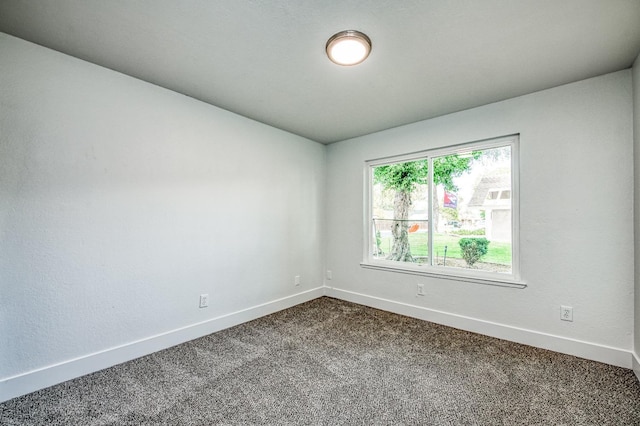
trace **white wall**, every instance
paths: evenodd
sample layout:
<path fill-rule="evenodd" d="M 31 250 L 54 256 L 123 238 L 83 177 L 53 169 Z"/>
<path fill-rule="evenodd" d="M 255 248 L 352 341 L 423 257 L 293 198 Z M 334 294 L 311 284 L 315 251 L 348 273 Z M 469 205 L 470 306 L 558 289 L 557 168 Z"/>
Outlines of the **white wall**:
<path fill-rule="evenodd" d="M 634 291 L 632 194 L 633 190 L 631 71 L 624 71 L 335 144 L 326 147 L 160 88 L 0 33 L 0 339 L 0 401 L 319 296 L 324 264 L 332 270 L 331 295 L 509 339 L 630 367 L 633 342 Z M 363 164 L 368 159 L 520 132 L 521 136 L 521 273 L 529 287 L 520 290 L 361 269 Z M 635 349 L 639 347 L 640 279 L 636 281 Z M 574 323 L 559 321 L 559 304 L 574 306 Z M 210 293 L 210 308 L 197 309 L 199 293 Z M 427 297 L 416 297 L 415 284 L 425 283 Z M 639 65 L 635 61 L 635 98 L 638 103 Z M 293 287 L 293 275 L 302 275 L 302 286 Z"/>
<path fill-rule="evenodd" d="M 330 145 L 327 156 L 327 269 L 331 270 L 333 279 L 326 283 L 333 288 L 328 294 L 466 329 L 624 366 L 631 367 L 634 276 L 633 233 L 632 82 L 630 69 L 615 73 Z M 365 160 L 505 135 L 520 133 L 520 197 L 521 276 L 529 287 L 522 289 L 497 287 L 362 268 L 363 172 Z M 574 307 L 574 322 L 559 321 L 560 304 Z M 426 297 L 416 297 L 416 283 L 425 283 Z"/>
<path fill-rule="evenodd" d="M 634 106 L 633 111 L 634 133 L 634 168 L 635 172 L 634 181 L 634 210 L 635 248 L 635 290 L 634 353 L 634 359 L 633 368 L 640 381 L 640 54 L 634 62 L 633 71 L 633 102 Z"/>
<path fill-rule="evenodd" d="M 323 255 L 324 146 L 163 89 L 0 33 L 0 307 L 0 400 L 15 396 L 321 295 Z M 199 294 L 210 294 L 210 308 L 198 309 Z M 302 275 L 302 284 L 295 288 L 293 275 Z"/>

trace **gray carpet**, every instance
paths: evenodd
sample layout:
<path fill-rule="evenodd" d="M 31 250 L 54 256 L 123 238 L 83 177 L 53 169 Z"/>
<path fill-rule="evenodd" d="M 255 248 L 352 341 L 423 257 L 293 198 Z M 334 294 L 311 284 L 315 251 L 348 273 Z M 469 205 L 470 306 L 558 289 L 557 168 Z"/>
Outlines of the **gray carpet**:
<path fill-rule="evenodd" d="M 403 425 L 640 425 L 640 386 L 632 371 L 462 331 L 329 298 L 321 298 L 269 316 L 0 404 L 0 425 L 207 425 L 212 424 Z"/>

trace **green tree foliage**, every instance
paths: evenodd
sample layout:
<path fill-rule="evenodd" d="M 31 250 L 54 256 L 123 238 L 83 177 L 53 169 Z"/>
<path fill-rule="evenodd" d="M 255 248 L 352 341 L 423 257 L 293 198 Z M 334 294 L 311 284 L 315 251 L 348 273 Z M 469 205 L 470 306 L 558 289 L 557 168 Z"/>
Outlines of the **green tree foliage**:
<path fill-rule="evenodd" d="M 462 257 L 466 262 L 469 267 L 471 267 L 485 255 L 487 254 L 488 250 L 489 241 L 485 238 L 462 238 L 458 241 L 462 252 Z"/>
<path fill-rule="evenodd" d="M 385 189 L 389 189 L 411 193 L 415 190 L 416 185 L 428 183 L 428 160 L 417 160 L 419 161 L 408 162 L 379 166 L 374 169 L 374 182 L 382 184 Z M 479 151 L 469 156 L 460 157 L 456 154 L 434 158 L 433 162 L 434 172 L 434 185 L 443 185 L 446 190 L 456 192 L 457 188 L 453 182 L 453 178 L 461 176 L 464 172 L 468 170 L 473 160 L 478 158 L 483 153 Z"/>
<path fill-rule="evenodd" d="M 453 182 L 453 179 L 460 176 L 469 169 L 472 161 L 480 156 L 482 152 L 475 152 L 470 156 L 461 157 L 456 154 L 434 158 L 433 162 L 434 172 L 434 185 L 442 185 L 448 191 L 456 192 L 458 189 Z"/>
<path fill-rule="evenodd" d="M 379 166 L 374 169 L 374 182 L 382 184 L 385 189 L 410 193 L 414 191 L 417 184 L 427 184 L 428 174 L 428 162 L 425 160 L 408 162 Z"/>
<path fill-rule="evenodd" d="M 442 215 L 449 220 L 452 221 L 458 220 L 459 218 L 458 210 L 456 209 L 451 208 L 447 207 L 442 208 Z"/>
<path fill-rule="evenodd" d="M 398 261 L 413 262 L 411 254 L 408 236 L 408 218 L 409 208 L 412 202 L 411 196 L 417 185 L 428 183 L 428 160 L 419 160 L 418 161 L 406 162 L 380 166 L 374 168 L 374 182 L 383 186 L 385 190 L 395 190 L 394 201 L 394 221 L 392 225 L 393 247 L 387 259 Z M 460 156 L 456 154 L 433 158 L 433 180 L 435 185 L 442 185 L 447 191 L 456 191 L 457 187 L 453 184 L 453 179 L 460 176 L 469 169 L 472 161 L 480 156 L 481 152 L 477 151 L 470 156 Z M 433 207 L 438 208 L 436 201 Z M 434 217 L 438 215 L 436 211 Z"/>

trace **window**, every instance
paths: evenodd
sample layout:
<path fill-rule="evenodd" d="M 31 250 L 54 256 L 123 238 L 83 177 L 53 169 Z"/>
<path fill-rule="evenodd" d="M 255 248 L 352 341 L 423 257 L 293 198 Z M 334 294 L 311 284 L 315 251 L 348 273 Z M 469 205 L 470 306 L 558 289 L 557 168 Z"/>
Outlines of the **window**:
<path fill-rule="evenodd" d="M 368 193 L 366 219 L 365 258 L 362 266 L 421 274 L 466 279 L 470 281 L 514 284 L 518 285 L 518 214 L 517 161 L 518 136 L 511 136 L 392 158 L 368 161 L 366 166 Z"/>

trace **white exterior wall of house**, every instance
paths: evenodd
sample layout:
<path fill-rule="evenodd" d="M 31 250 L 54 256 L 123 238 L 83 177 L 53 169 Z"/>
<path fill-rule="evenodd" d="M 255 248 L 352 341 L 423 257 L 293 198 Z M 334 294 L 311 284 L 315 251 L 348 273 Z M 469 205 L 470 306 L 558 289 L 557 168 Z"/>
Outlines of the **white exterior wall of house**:
<path fill-rule="evenodd" d="M 485 234 L 487 239 L 491 241 L 506 242 L 511 242 L 512 238 L 511 213 L 511 209 L 504 209 L 494 208 L 487 212 L 486 216 L 491 218 L 490 221 L 487 221 Z"/>

